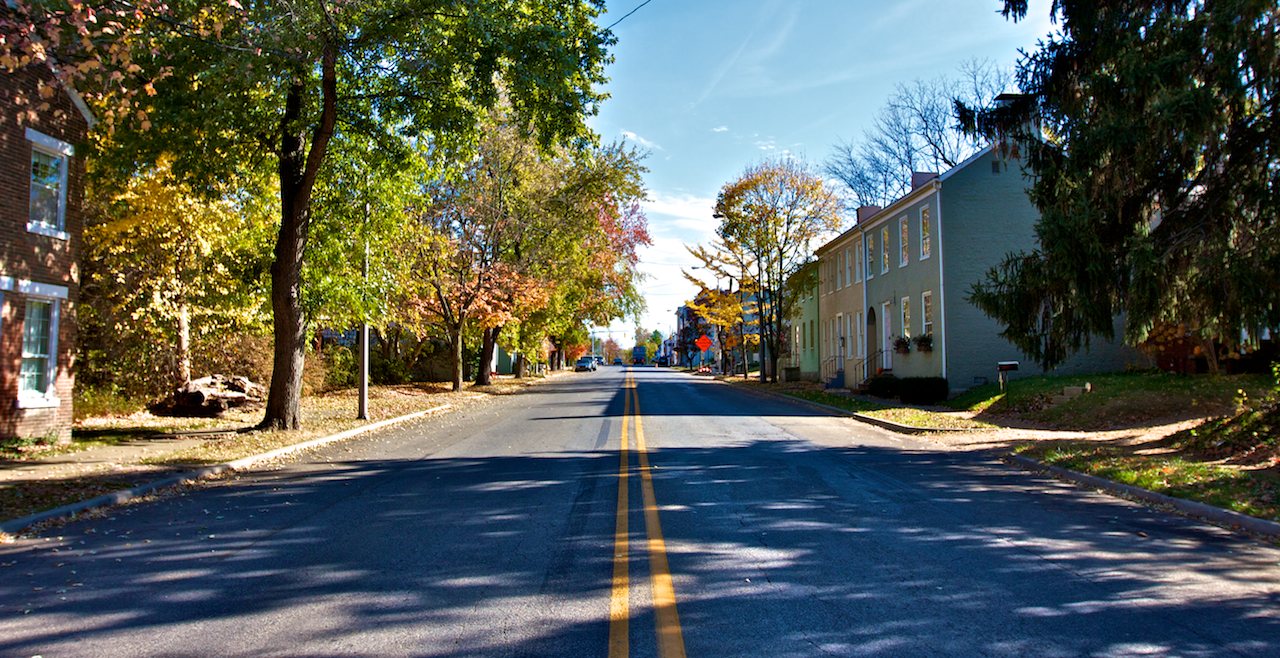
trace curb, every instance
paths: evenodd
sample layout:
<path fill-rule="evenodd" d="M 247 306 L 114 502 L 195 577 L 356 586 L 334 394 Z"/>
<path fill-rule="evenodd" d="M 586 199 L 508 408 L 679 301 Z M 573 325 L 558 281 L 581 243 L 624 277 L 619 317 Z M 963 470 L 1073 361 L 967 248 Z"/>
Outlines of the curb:
<path fill-rule="evenodd" d="M 65 518 L 73 519 L 79 512 L 99 507 L 119 504 L 154 491 L 188 481 L 204 479 L 226 472 L 244 469 L 267 460 L 345 439 L 450 408 L 452 404 L 444 404 L 430 409 L 357 427 L 343 432 L 279 448 L 266 452 L 219 464 L 177 474 L 164 479 L 104 495 L 0 523 L 0 533 L 15 534 L 32 525 L 48 520 Z"/>
<path fill-rule="evenodd" d="M 1076 483 L 1128 498 L 1171 507 L 1190 517 L 1201 519 L 1215 525 L 1241 529 L 1271 538 L 1280 539 L 1280 523 L 1256 518 L 1230 510 L 1206 504 L 1174 497 L 1040 462 L 1036 460 L 1010 453 L 1005 456 L 1005 460 L 1030 471 L 1048 473 L 1059 479 Z"/>
<path fill-rule="evenodd" d="M 989 431 L 983 428 L 932 428 L 901 424 L 896 422 L 867 415 L 785 394 L 746 387 L 733 387 L 738 389 L 785 399 L 825 410 L 832 411 L 845 415 L 859 421 L 898 433 L 912 435 L 917 435 L 935 433 L 959 433 Z M 734 386 L 726 382 L 720 382 L 730 386 Z"/>

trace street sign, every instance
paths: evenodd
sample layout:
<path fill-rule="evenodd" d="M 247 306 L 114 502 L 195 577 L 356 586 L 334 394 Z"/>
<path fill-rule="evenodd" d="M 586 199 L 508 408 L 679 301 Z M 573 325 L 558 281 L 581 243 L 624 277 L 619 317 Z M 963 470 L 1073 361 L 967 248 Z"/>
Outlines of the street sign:
<path fill-rule="evenodd" d="M 695 343 L 704 353 L 706 351 L 712 346 L 712 342 L 704 333 Z"/>

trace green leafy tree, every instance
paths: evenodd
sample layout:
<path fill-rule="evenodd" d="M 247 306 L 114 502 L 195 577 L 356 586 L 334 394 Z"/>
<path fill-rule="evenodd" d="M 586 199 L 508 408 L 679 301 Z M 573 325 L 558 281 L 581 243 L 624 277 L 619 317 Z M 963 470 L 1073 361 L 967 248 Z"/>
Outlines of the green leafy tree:
<path fill-rule="evenodd" d="M 217 187 L 215 196 L 197 193 L 171 176 L 170 161 L 166 159 L 121 181 L 92 166 L 86 196 L 87 221 L 81 303 L 81 385 L 114 385 L 133 395 L 158 396 L 191 379 L 194 345 L 231 341 L 237 333 L 260 334 L 267 326 L 266 300 L 272 213 L 267 203 L 271 183 L 259 177 L 238 177 Z"/>
<path fill-rule="evenodd" d="M 599 0 L 403 0 L 375 3 L 206 2 L 194 0 L 111 8 L 111 26 L 97 26 L 94 8 L 77 3 L 64 7 L 49 5 L 20 15 L 19 24 L 36 27 L 38 40 L 8 41 L 1 55 L 22 66 L 50 48 L 62 74 L 93 83 L 119 147 L 112 155 L 123 166 L 154 161 L 162 152 L 174 155 L 173 174 L 207 187 L 244 163 L 270 162 L 278 178 L 280 220 L 270 275 L 274 334 L 273 372 L 263 427 L 298 428 L 307 329 L 303 269 L 312 227 L 312 199 L 339 133 L 365 136 L 392 157 L 407 157 L 415 143 L 442 152 L 469 152 L 479 121 L 503 96 L 509 100 L 515 123 L 535 133 L 543 146 L 589 139 L 583 118 L 595 112 L 612 36 L 593 22 L 604 4 Z"/>
<path fill-rule="evenodd" d="M 1021 60 L 1018 79 L 1026 96 L 998 108 L 957 107 L 964 127 L 1004 143 L 1006 157 L 1024 156 L 1033 174 L 1030 196 L 1041 212 L 1036 251 L 1012 254 L 971 291 L 971 301 L 1007 326 L 1004 336 L 1049 369 L 1099 336 L 1112 338 L 1114 317 L 1125 313 L 1124 340 L 1136 345 L 1158 327 L 1184 323 L 1202 339 L 1232 347 L 1280 324 L 1280 223 L 1275 222 L 1279 209 L 1280 136 L 1276 128 L 1280 63 L 1274 0 L 1228 2 L 1127 0 L 1107 3 L 1052 3 L 1053 19 L 1062 27 Z M 1004 14 L 1018 21 L 1027 15 L 1026 0 L 1006 0 Z"/>
<path fill-rule="evenodd" d="M 724 186 L 717 199 L 716 214 L 722 218 L 716 233 L 723 239 L 737 243 L 750 258 L 755 268 L 748 276 L 757 286 L 757 318 L 758 334 L 766 353 L 761 374 L 761 380 L 777 377 L 777 363 L 785 344 L 785 322 L 791 315 L 798 296 L 786 283 L 811 257 L 813 244 L 821 235 L 838 230 L 842 221 L 842 204 L 839 198 L 827 188 L 822 178 L 798 159 L 775 159 L 748 167 L 738 179 Z"/>

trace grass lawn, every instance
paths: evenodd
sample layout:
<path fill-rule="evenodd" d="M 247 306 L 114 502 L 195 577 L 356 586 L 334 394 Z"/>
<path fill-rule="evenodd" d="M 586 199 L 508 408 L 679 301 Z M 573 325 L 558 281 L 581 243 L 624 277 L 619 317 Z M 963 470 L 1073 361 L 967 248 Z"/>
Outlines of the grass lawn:
<path fill-rule="evenodd" d="M 944 413 L 908 407 L 897 407 L 868 401 L 828 392 L 819 387 L 781 384 L 755 384 L 757 387 L 814 402 L 915 427 L 947 429 L 987 429 L 995 427 L 988 423 L 969 419 L 958 414 Z"/>
<path fill-rule="evenodd" d="M 1191 454 L 1177 453 L 1143 454 L 1131 447 L 1108 446 L 1087 442 L 1060 444 L 1031 444 L 1020 446 L 1015 452 L 1042 462 L 1179 498 L 1210 504 L 1259 518 L 1280 521 L 1280 480 L 1273 469 L 1245 469 L 1225 463 L 1205 463 Z"/>
<path fill-rule="evenodd" d="M 1234 411 L 1241 391 L 1253 399 L 1262 396 L 1272 387 L 1270 375 L 1180 375 L 1141 373 L 1049 377 L 1042 375 L 1013 380 L 1002 395 L 997 384 L 993 383 L 972 389 L 942 404 L 952 409 L 973 412 L 979 417 L 1015 414 L 1022 418 L 1047 424 L 1057 428 L 1086 430 L 1138 426 L 1153 422 L 1222 415 Z M 1064 386 L 1080 386 L 1091 383 L 1093 391 L 1060 405 L 1050 405 L 1050 398 L 1061 393 Z"/>

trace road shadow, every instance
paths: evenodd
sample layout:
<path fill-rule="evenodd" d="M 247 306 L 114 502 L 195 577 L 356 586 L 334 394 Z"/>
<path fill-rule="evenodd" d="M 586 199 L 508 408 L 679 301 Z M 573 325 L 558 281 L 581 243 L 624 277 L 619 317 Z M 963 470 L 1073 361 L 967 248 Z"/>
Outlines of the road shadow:
<path fill-rule="evenodd" d="M 1280 552 L 1264 546 L 1250 549 L 1236 536 L 994 465 L 977 455 L 870 447 L 826 448 L 795 440 L 728 440 L 712 447 L 652 450 L 650 460 L 689 655 L 1275 656 L 1280 650 L 1273 568 Z M 604 655 L 607 642 L 619 454 L 603 450 L 534 456 L 337 462 L 245 477 L 184 496 L 113 511 L 113 518 L 76 522 L 51 537 L 0 548 L 0 655 L 297 656 L 555 656 Z M 643 518 L 631 514 L 633 588 L 647 588 Z M 635 655 L 642 655 L 654 625 L 643 609 L 632 623 Z"/>

